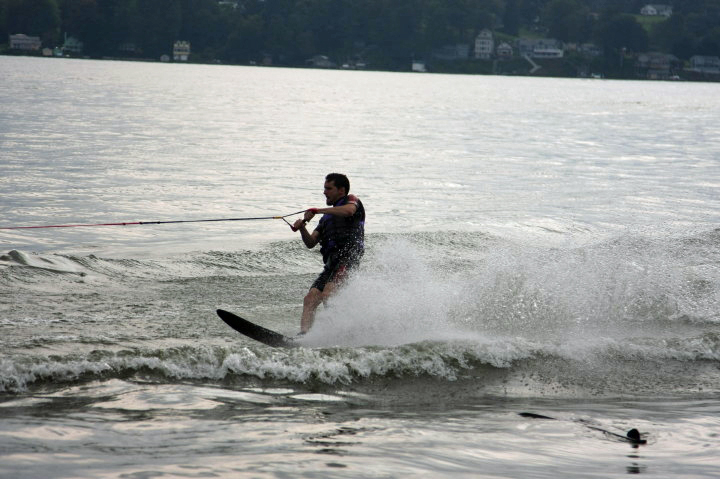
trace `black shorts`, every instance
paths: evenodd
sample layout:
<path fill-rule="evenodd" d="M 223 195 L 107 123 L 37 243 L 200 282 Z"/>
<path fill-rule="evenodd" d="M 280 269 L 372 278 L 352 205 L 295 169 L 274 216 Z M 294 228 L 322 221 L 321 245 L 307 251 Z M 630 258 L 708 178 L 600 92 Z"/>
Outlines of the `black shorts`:
<path fill-rule="evenodd" d="M 313 283 L 311 287 L 323 291 L 327 283 L 333 281 L 337 283 L 340 283 L 344 281 L 351 270 L 357 265 L 357 261 L 352 261 L 348 260 L 344 261 L 333 258 L 329 258 L 327 263 L 325 263 L 324 269 Z"/>

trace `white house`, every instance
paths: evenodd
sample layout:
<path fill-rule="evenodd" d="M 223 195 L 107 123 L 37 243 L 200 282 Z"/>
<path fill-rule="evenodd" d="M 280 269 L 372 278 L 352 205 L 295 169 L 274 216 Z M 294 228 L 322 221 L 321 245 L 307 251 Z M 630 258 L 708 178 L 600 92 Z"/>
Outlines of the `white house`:
<path fill-rule="evenodd" d="M 475 45 L 474 54 L 476 59 L 490 59 L 494 51 L 494 40 L 492 32 L 488 29 L 484 29 L 475 37 Z"/>
<path fill-rule="evenodd" d="M 525 56 L 533 58 L 563 58 L 563 44 L 559 40 L 544 38 L 538 39 L 520 38 L 517 43 L 520 56 Z"/>
<path fill-rule="evenodd" d="M 673 55 L 656 52 L 640 53 L 637 58 L 636 64 L 638 76 L 654 80 L 667 80 L 674 76 L 682 63 Z"/>
<path fill-rule="evenodd" d="M 135 54 L 139 52 L 139 50 L 136 44 L 132 42 L 126 42 L 119 45 L 118 48 L 119 51 L 125 54 Z"/>
<path fill-rule="evenodd" d="M 186 41 L 176 41 L 173 46 L 173 57 L 174 61 L 180 61 L 187 62 L 191 51 L 190 42 Z"/>
<path fill-rule="evenodd" d="M 701 73 L 720 74 L 720 57 L 716 56 L 706 56 L 696 55 L 690 58 L 690 70 Z"/>
<path fill-rule="evenodd" d="M 334 68 L 337 66 L 334 62 L 330 60 L 328 56 L 322 55 L 316 55 L 310 59 L 306 60 L 306 65 L 310 67 L 319 68 Z"/>
<path fill-rule="evenodd" d="M 496 50 L 497 57 L 503 59 L 512 58 L 513 54 L 513 49 L 511 45 L 506 42 L 501 42 L 498 46 Z"/>
<path fill-rule="evenodd" d="M 640 14 L 644 16 L 663 16 L 668 17 L 672 16 L 673 11 L 673 7 L 671 5 L 657 4 L 648 4 L 641 8 Z"/>
<path fill-rule="evenodd" d="M 23 34 L 17 34 L 13 35 L 9 35 L 9 43 L 10 49 L 13 49 L 29 51 L 35 51 L 40 50 L 41 46 L 41 41 L 39 37 L 35 36 L 30 36 Z"/>
<path fill-rule="evenodd" d="M 84 47 L 84 43 L 75 37 L 71 36 L 68 38 L 66 34 L 64 44 L 62 48 L 64 52 L 67 52 L 79 54 L 82 53 Z"/>
<path fill-rule="evenodd" d="M 578 52 L 586 56 L 591 57 L 597 57 L 602 55 L 602 51 L 600 47 L 592 43 L 584 43 L 579 46 Z"/>

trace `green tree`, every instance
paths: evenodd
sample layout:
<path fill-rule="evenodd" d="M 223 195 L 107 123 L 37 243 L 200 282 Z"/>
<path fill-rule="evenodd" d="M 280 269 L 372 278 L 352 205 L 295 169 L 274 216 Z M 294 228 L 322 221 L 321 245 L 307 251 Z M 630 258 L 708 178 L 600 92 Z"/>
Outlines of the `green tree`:
<path fill-rule="evenodd" d="M 685 17 L 681 14 L 673 14 L 671 17 L 653 26 L 649 35 L 650 43 L 653 49 L 674 54 L 679 58 L 687 60 L 694 54 L 696 47 L 697 40 L 692 32 L 687 31 L 685 23 Z"/>
<path fill-rule="evenodd" d="M 544 23 L 547 27 L 550 36 L 565 42 L 583 42 L 589 40 L 592 29 L 590 10 L 585 6 L 581 5 L 578 0 L 551 0 L 543 10 L 543 17 Z"/>
<path fill-rule="evenodd" d="M 127 50 L 119 51 L 120 44 L 135 44 L 145 57 L 156 58 L 171 51 L 174 40 L 189 40 L 195 56 L 207 59 L 218 57 L 230 62 L 258 61 L 266 53 L 272 54 L 276 64 L 299 65 L 315 54 L 324 54 L 339 62 L 354 58 L 363 58 L 378 68 L 408 69 L 411 57 L 425 58 L 432 49 L 448 44 L 471 43 L 481 28 L 501 29 L 505 34 L 516 35 L 525 29 L 571 42 L 587 42 L 590 34 L 604 48 L 607 64 L 617 63 L 623 51 L 636 52 L 651 48 L 674 53 L 684 60 L 695 54 L 720 54 L 720 0 L 678 0 L 673 3 L 675 12 L 669 19 L 654 25 L 649 38 L 634 17 L 646 0 L 239 0 L 237 8 L 218 4 L 217 0 L 0 0 L 0 34 L 25 33 L 42 36 L 47 45 L 51 45 L 63 31 L 85 42 L 85 52 L 93 56 L 128 55 Z M 592 13 L 604 10 L 597 22 Z"/>
<path fill-rule="evenodd" d="M 701 55 L 716 56 L 720 56 L 720 26 L 706 33 L 699 43 L 697 47 L 696 53 Z"/>
<path fill-rule="evenodd" d="M 229 8 L 225 9 L 214 0 L 181 0 L 182 21 L 178 39 L 189 41 L 194 56 L 213 58 L 221 55 L 222 51 L 231 32 L 232 15 L 235 9 Z"/>
<path fill-rule="evenodd" d="M 133 37 L 141 48 L 143 56 L 158 59 L 164 54 L 172 53 L 173 43 L 178 39 L 182 23 L 182 12 L 179 0 L 140 0 L 136 5 L 133 26 Z"/>
<path fill-rule="evenodd" d="M 523 24 L 530 29 L 534 28 L 536 24 L 536 20 L 540 17 L 542 9 L 547 2 L 546 0 L 519 0 L 519 13 L 522 24 Z"/>
<path fill-rule="evenodd" d="M 447 44 L 458 43 L 461 39 L 465 25 L 457 21 L 456 15 L 462 12 L 457 2 L 453 5 L 451 1 L 437 0 L 429 0 L 424 3 L 418 31 L 420 40 L 417 46 L 417 51 L 426 51 L 433 47 L 438 47 Z"/>
<path fill-rule="evenodd" d="M 656 49 L 663 51 L 670 51 L 673 44 L 677 39 L 682 37 L 685 33 L 685 28 L 684 17 L 679 14 L 674 14 L 669 18 L 652 26 L 649 36 L 650 44 Z"/>
<path fill-rule="evenodd" d="M 59 37 L 59 30 L 61 23 L 59 6 L 55 0 L 6 0 L 5 8 L 7 31 L 12 34 L 21 33 L 40 36 L 45 46 L 54 46 Z"/>
<path fill-rule="evenodd" d="M 399 2 L 391 0 L 368 0 L 367 4 L 370 10 L 367 37 L 368 41 L 373 47 L 370 53 L 372 62 L 380 68 L 397 69 L 408 69 L 413 55 L 420 57 L 425 56 L 427 45 L 423 23 L 424 15 L 421 0 L 410 0 L 406 2 Z"/>
<path fill-rule="evenodd" d="M 98 6 L 96 0 L 60 0 L 59 5 L 62 18 L 61 29 L 64 34 L 78 38 L 85 43 L 93 43 L 98 40 L 97 35 L 92 34 L 99 32 L 98 25 L 100 21 Z"/>
<path fill-rule="evenodd" d="M 7 13 L 6 14 L 7 6 L 7 0 L 0 0 L 0 44 L 4 43 L 8 40 L 8 36 Z"/>
<path fill-rule="evenodd" d="M 263 49 L 263 21 L 261 16 L 257 14 L 246 16 L 237 16 L 234 20 L 222 54 L 223 60 L 233 63 L 246 63 L 250 61 L 257 61 Z"/>
<path fill-rule="evenodd" d="M 80 0 L 64 0 L 63 13 L 67 12 L 72 16 L 63 19 L 64 30 L 69 34 L 78 36 L 84 43 L 84 52 L 91 56 L 114 56 L 127 53 L 118 51 L 121 44 L 134 41 L 132 34 L 132 25 L 135 14 L 135 0 L 96 0 L 92 1 Z"/>
<path fill-rule="evenodd" d="M 502 15 L 503 23 L 503 27 L 502 31 L 510 35 L 517 36 L 519 33 L 519 29 L 521 25 L 521 18 L 519 4 L 519 0 L 506 0 Z"/>
<path fill-rule="evenodd" d="M 598 25 L 595 32 L 596 38 L 599 44 L 604 50 L 606 57 L 615 57 L 622 51 L 630 51 L 637 52 L 646 51 L 648 44 L 648 35 L 645 30 L 637 21 L 634 16 L 626 14 L 616 14 L 607 18 L 603 18 Z"/>

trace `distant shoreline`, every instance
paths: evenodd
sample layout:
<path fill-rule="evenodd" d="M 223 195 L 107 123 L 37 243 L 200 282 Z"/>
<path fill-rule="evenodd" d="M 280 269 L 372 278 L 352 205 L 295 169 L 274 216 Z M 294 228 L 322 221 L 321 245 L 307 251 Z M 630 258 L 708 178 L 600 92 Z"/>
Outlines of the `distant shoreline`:
<path fill-rule="evenodd" d="M 184 65 L 213 65 L 276 68 L 288 68 L 322 70 L 387 72 L 425 74 L 448 74 L 490 76 L 512 76 L 534 78 L 563 78 L 620 80 L 715 83 L 720 82 L 720 75 L 705 74 L 692 71 L 683 71 L 681 76 L 674 78 L 653 79 L 640 76 L 606 76 L 601 73 L 590 72 L 587 76 L 564 74 L 560 74 L 563 66 L 572 63 L 564 59 L 534 60 L 543 67 L 536 73 L 524 72 L 519 70 L 511 71 L 505 70 L 494 72 L 487 68 L 498 64 L 511 66 L 518 65 L 518 58 L 507 61 L 491 60 L 440 61 L 428 63 L 428 71 L 420 72 L 415 72 L 410 69 L 402 70 L 367 68 L 319 67 L 306 65 L 278 64 L 265 65 L 261 64 L 223 63 L 218 60 L 212 61 L 190 61 L 184 62 L 156 60 L 152 58 L 118 57 L 59 56 L 2 51 L 0 56 L 65 60 L 63 59 L 105 61 L 116 61 Z"/>

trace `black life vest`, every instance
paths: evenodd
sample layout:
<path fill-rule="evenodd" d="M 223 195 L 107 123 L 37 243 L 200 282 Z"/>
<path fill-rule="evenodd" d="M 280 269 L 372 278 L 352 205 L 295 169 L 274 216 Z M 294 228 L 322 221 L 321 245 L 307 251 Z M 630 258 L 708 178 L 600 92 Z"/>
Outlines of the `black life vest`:
<path fill-rule="evenodd" d="M 320 220 L 316 229 L 320 234 L 321 253 L 325 263 L 332 257 L 341 261 L 351 261 L 358 260 L 364 251 L 364 234 L 365 212 L 361 201 L 355 197 L 357 209 L 352 216 L 344 217 L 325 214 Z M 333 206 L 341 206 L 348 204 L 349 194 L 336 202 Z"/>

